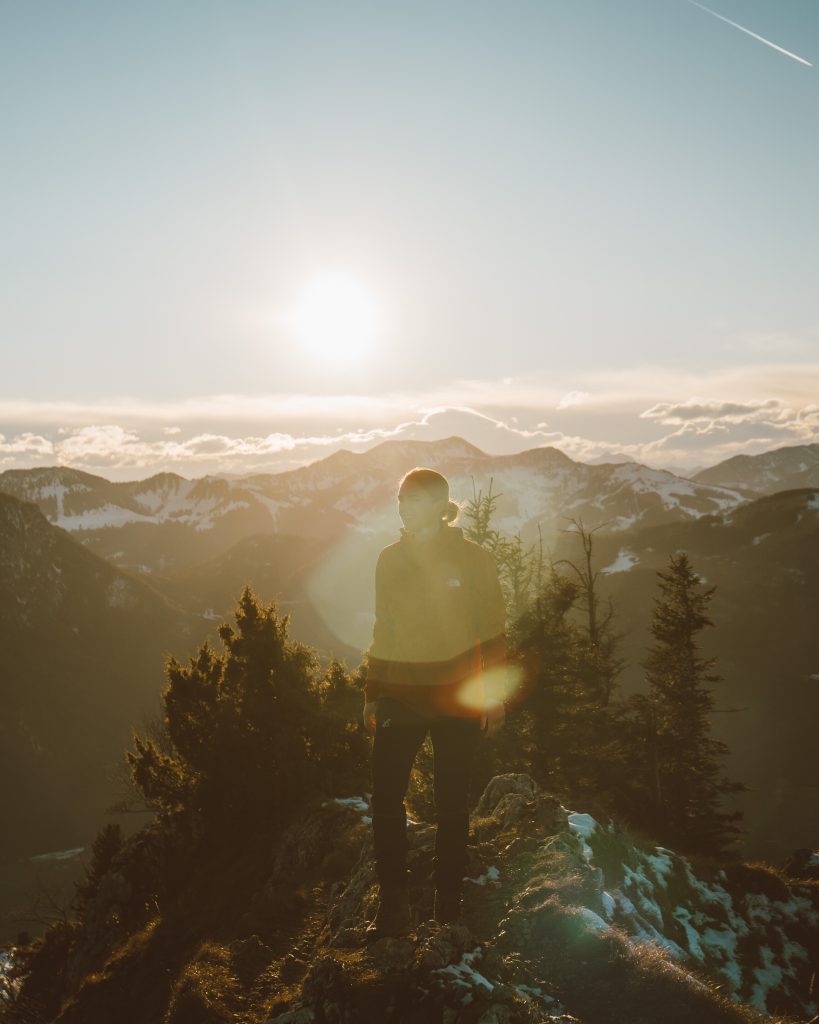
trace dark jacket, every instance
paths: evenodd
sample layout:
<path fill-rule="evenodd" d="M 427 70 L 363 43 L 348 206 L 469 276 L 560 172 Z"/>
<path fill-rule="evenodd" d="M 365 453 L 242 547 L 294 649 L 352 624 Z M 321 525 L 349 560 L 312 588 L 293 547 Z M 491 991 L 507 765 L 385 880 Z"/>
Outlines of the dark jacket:
<path fill-rule="evenodd" d="M 380 551 L 375 571 L 375 620 L 364 695 L 367 701 L 392 696 L 423 716 L 481 717 L 488 698 L 486 669 L 506 664 L 505 605 L 493 556 L 481 546 L 465 538 L 460 527 L 442 526 L 436 538 L 422 542 L 402 528 L 401 539 Z"/>

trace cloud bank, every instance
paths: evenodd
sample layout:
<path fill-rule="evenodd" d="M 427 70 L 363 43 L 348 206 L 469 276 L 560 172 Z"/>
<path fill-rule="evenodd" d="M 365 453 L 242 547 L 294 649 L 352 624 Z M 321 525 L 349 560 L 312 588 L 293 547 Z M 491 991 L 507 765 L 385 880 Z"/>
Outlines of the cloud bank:
<path fill-rule="evenodd" d="M 216 395 L 161 403 L 127 398 L 91 403 L 0 401 L 0 470 L 41 466 L 65 465 L 118 480 L 139 479 L 165 470 L 191 477 L 282 471 L 312 462 L 342 448 L 362 452 L 385 440 L 437 440 L 457 434 L 489 454 L 507 454 L 550 444 L 580 462 L 627 458 L 663 468 L 692 470 L 738 454 L 756 454 L 774 447 L 819 442 L 819 364 L 742 368 L 701 377 L 651 368 L 593 375 L 567 382 L 506 378 L 500 381 L 460 380 L 430 392 L 380 395 Z"/>

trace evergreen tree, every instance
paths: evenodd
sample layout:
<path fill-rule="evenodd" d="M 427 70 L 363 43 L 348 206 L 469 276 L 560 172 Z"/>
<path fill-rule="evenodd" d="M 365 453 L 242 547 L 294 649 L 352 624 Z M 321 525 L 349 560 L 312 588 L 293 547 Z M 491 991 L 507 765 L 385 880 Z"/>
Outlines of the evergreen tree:
<path fill-rule="evenodd" d="M 576 531 L 584 543 L 585 562 L 582 567 L 564 559 L 574 573 L 574 580 L 556 571 L 559 564 L 545 561 L 541 544 L 525 546 L 520 537 L 504 538 L 492 524 L 496 501 L 491 482 L 487 495 L 479 491 L 464 510 L 471 523 L 464 533 L 493 552 L 507 601 L 509 657 L 517 684 L 507 703 L 513 712 L 495 743 L 497 760 L 492 766 L 495 771 L 530 771 L 540 784 L 557 788 L 576 799 L 610 793 L 611 764 L 619 758 L 617 715 L 608 705 L 622 664 L 615 654 L 618 638 L 610 631 L 611 605 L 604 616 L 598 615 L 597 575 L 592 568 L 592 535 L 575 521 Z M 572 613 L 580 610 L 584 600 L 588 631 L 572 623 Z"/>
<path fill-rule="evenodd" d="M 162 819 L 193 819 L 212 837 L 229 834 L 231 828 L 252 822 L 261 828 L 282 822 L 313 796 L 365 772 L 366 748 L 359 724 L 350 724 L 346 715 L 353 681 L 338 662 L 332 662 L 322 679 L 315 651 L 288 637 L 289 616 L 279 617 L 274 601 L 269 607 L 260 604 L 246 585 L 235 611 L 236 629 L 225 623 L 218 630 L 225 649 L 220 655 L 207 640 L 186 667 L 172 656 L 166 663 L 168 684 L 162 696 L 167 743 L 134 735 L 135 750 L 126 753 L 135 784 Z"/>
<path fill-rule="evenodd" d="M 527 756 L 529 770 L 541 785 L 565 790 L 577 760 L 577 716 L 584 701 L 578 671 L 579 630 L 567 618 L 577 600 L 579 591 L 576 584 L 552 568 L 539 584 L 529 607 L 515 621 L 510 631 L 510 638 L 527 680 L 525 701 L 522 705 L 520 736 L 514 741 Z"/>
<path fill-rule="evenodd" d="M 99 831 L 92 845 L 90 864 L 86 867 L 84 878 L 80 881 L 74 883 L 75 893 L 73 904 L 78 920 L 82 920 L 87 906 L 96 894 L 101 880 L 111 867 L 116 857 L 123 848 L 124 839 L 120 825 L 108 823 Z"/>
<path fill-rule="evenodd" d="M 717 659 L 701 657 L 698 638 L 701 630 L 714 624 L 706 612 L 716 587 L 704 589 L 684 552 L 672 556 L 667 572 L 658 572 L 660 596 L 656 599 L 651 631 L 655 642 L 643 664 L 649 686 L 648 697 L 633 703 L 644 740 L 645 760 L 644 781 L 651 800 L 654 824 L 664 842 L 702 853 L 718 853 L 740 833 L 737 824 L 742 813 L 720 811 L 722 798 L 745 788 L 742 784 L 729 781 L 723 776 L 721 763 L 729 749 L 711 736 L 709 718 L 714 706 L 712 687 L 722 678 L 713 670 Z"/>

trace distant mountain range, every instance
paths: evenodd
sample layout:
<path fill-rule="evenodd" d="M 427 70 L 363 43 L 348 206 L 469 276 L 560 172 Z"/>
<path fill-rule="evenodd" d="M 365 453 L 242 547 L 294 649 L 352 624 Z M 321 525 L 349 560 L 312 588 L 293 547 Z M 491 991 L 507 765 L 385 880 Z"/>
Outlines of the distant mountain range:
<path fill-rule="evenodd" d="M 192 481 L 171 473 L 162 473 L 139 482 L 115 482 L 65 467 L 12 470 L 0 474 L 0 491 L 36 504 L 50 522 L 76 535 L 83 544 L 115 564 L 144 572 L 177 570 L 204 562 L 240 539 L 260 532 L 328 541 L 349 527 L 369 533 L 394 527 L 396 486 L 403 472 L 419 463 L 437 468 L 449 477 L 454 498 L 469 499 L 475 486 L 486 491 L 492 478 L 495 493 L 503 492 L 497 507 L 498 526 L 506 532 L 534 536 L 538 525 L 559 524 L 561 516 L 578 516 L 592 526 L 607 520 L 613 529 L 691 518 L 728 509 L 757 494 L 752 487 L 726 486 L 714 480 L 696 482 L 634 463 L 608 463 L 594 466 L 575 461 L 553 447 L 536 448 L 513 455 L 489 456 L 459 437 L 436 442 L 386 441 L 363 453 L 337 452 L 310 465 L 288 472 L 231 478 L 209 476 Z"/>
<path fill-rule="evenodd" d="M 717 705 L 750 709 L 714 716 L 715 729 L 732 747 L 731 771 L 756 789 L 745 801 L 753 847 L 759 855 L 819 841 L 819 780 L 812 755 L 819 702 L 819 445 L 784 448 L 757 456 L 733 458 L 687 478 L 634 463 L 583 464 L 548 446 L 505 456 L 489 456 L 460 437 L 437 442 L 385 442 L 364 453 L 339 452 L 292 472 L 190 480 L 169 472 L 122 484 L 63 466 L 0 473 L 0 637 L 7 653 L 1 696 L 8 711 L 0 721 L 3 777 L 19 780 L 4 819 L 15 848 L 31 852 L 82 845 L 114 787 L 106 781 L 144 711 L 155 707 L 163 683 L 162 654 L 171 651 L 183 660 L 232 610 L 245 582 L 291 615 L 291 631 L 326 657 L 337 653 L 354 668 L 371 637 L 373 569 L 379 549 L 398 536 L 397 483 L 416 464 L 437 468 L 450 479 L 452 495 L 463 504 L 479 491 L 498 494 L 495 525 L 508 534 L 543 543 L 554 558 L 577 556 L 577 539 L 567 532 L 571 517 L 596 530 L 594 551 L 602 595 L 614 600 L 629 666 L 622 679 L 624 690 L 639 689 L 658 571 L 679 548 L 688 551 L 695 568 L 718 588 L 712 609 L 717 628 L 703 639 L 724 674 Z M 775 833 L 778 848 L 768 852 L 765 845 Z"/>

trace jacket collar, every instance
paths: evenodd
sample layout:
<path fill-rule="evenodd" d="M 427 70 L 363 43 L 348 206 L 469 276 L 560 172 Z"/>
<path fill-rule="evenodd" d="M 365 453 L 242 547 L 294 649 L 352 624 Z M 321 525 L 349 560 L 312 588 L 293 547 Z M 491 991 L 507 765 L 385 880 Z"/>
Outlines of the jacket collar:
<path fill-rule="evenodd" d="M 463 531 L 461 527 L 449 526 L 442 526 L 437 535 L 426 541 L 420 541 L 407 531 L 404 527 L 400 527 L 400 542 L 415 553 L 423 553 L 436 551 L 445 545 L 463 539 Z"/>

